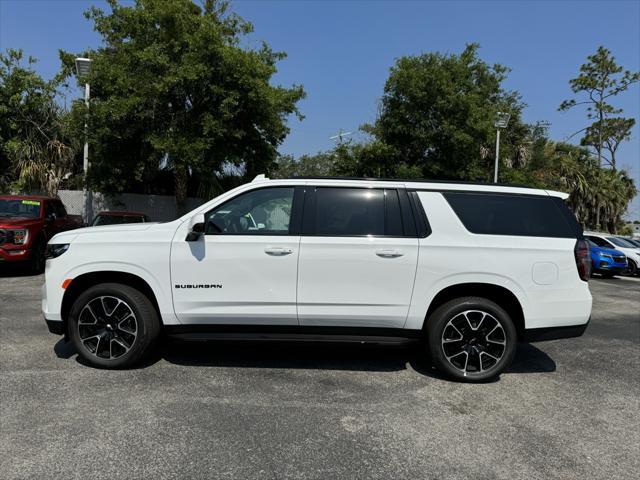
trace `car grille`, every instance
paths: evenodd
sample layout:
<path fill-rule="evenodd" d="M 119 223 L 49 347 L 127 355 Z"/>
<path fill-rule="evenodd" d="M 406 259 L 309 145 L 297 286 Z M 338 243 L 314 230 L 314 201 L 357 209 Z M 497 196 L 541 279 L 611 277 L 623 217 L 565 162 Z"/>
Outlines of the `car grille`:
<path fill-rule="evenodd" d="M 4 229 L 0 229 L 0 244 L 2 244 L 6 243 L 7 238 L 6 237 L 6 232 Z"/>

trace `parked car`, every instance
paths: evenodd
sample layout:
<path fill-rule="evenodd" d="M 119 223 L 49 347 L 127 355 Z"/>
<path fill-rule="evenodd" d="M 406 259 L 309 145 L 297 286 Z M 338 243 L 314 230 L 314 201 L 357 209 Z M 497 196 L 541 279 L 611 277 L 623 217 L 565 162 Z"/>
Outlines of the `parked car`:
<path fill-rule="evenodd" d="M 477 184 L 331 179 L 270 180 L 260 176 L 252 182 L 225 193 L 171 223 L 117 225 L 59 234 L 50 241 L 42 307 L 50 332 L 68 335 L 80 354 L 92 366 L 123 369 L 141 361 L 155 345 L 161 332 L 181 339 L 267 339 L 322 340 L 388 343 L 424 340 L 422 348 L 441 372 L 460 381 L 482 381 L 500 374 L 512 361 L 517 341 L 534 341 L 580 336 L 590 320 L 592 301 L 588 285 L 591 264 L 588 246 L 576 220 L 563 201 L 567 194 L 527 188 Z"/>
<path fill-rule="evenodd" d="M 613 249 L 599 246 L 591 240 L 587 239 L 590 249 L 592 264 L 592 273 L 598 273 L 606 278 L 610 278 L 618 274 L 624 273 L 627 268 L 627 259 L 623 252 Z"/>
<path fill-rule="evenodd" d="M 111 225 L 115 224 L 138 223 L 144 223 L 149 222 L 149 217 L 145 214 L 141 212 L 121 211 L 102 211 L 97 214 L 92 221 L 91 226 Z"/>
<path fill-rule="evenodd" d="M 639 272 L 638 266 L 640 265 L 640 249 L 631 243 L 627 242 L 626 239 L 609 234 L 593 232 L 585 232 L 585 237 L 597 245 L 601 247 L 619 250 L 627 256 L 627 268 L 623 273 L 624 275 L 633 276 L 638 274 Z"/>
<path fill-rule="evenodd" d="M 638 248 L 640 248 L 640 239 L 624 237 L 624 239 L 632 244 Z"/>
<path fill-rule="evenodd" d="M 24 264 L 35 273 L 41 272 L 44 267 L 44 257 L 47 241 L 57 233 L 77 228 L 83 226 L 81 217 L 67 214 L 65 207 L 60 199 L 37 196 L 5 196 L 0 196 L 0 263 L 10 263 L 19 262 Z"/>

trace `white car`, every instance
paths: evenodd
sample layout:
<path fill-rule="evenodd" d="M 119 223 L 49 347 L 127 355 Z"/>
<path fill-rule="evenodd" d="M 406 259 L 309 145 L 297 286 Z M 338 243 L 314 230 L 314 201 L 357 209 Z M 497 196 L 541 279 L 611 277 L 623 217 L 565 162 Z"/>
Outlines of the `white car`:
<path fill-rule="evenodd" d="M 590 232 L 584 232 L 585 237 L 601 247 L 616 249 L 624 253 L 627 258 L 627 269 L 625 274 L 630 275 L 635 275 L 639 273 L 640 259 L 640 248 L 635 245 L 624 238 L 606 233 Z"/>
<path fill-rule="evenodd" d="M 588 284 L 591 257 L 579 225 L 564 203 L 567 194 L 526 188 L 477 184 L 305 178 L 273 181 L 260 176 L 252 182 L 225 193 L 173 222 L 157 224 L 131 224 L 77 230 L 56 235 L 49 243 L 42 307 L 50 332 L 67 335 L 85 360 L 98 367 L 119 368 L 134 365 L 151 351 L 160 333 L 185 339 L 235 338 L 315 340 L 393 343 L 425 339 L 421 346 L 441 372 L 458 380 L 481 381 L 496 376 L 512 362 L 517 342 L 573 337 L 583 334 L 590 318 L 592 302 Z"/>

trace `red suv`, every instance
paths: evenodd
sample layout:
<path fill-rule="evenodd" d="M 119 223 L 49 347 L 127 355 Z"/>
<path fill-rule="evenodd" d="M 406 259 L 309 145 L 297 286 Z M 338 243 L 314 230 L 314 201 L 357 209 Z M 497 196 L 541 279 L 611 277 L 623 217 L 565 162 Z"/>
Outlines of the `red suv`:
<path fill-rule="evenodd" d="M 67 214 L 65 207 L 60 199 L 37 196 L 0 196 L 0 263 L 11 262 L 23 262 L 35 273 L 39 273 L 44 269 L 45 252 L 47 241 L 57 233 L 83 226 L 81 217 Z"/>

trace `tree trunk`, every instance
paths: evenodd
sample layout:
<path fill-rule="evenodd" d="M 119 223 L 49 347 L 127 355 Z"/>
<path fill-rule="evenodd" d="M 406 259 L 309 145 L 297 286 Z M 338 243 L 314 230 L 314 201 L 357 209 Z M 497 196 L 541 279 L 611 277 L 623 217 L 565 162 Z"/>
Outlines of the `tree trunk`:
<path fill-rule="evenodd" d="M 187 194 L 188 176 L 186 167 L 182 165 L 176 165 L 174 169 L 175 191 L 175 197 L 178 213 L 180 216 L 184 213 Z"/>

